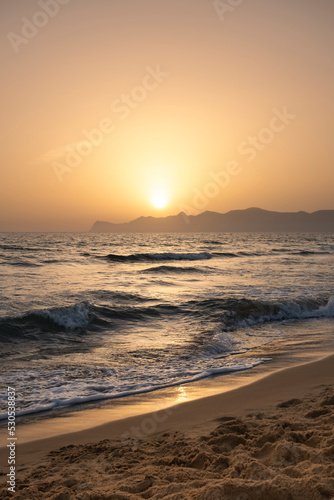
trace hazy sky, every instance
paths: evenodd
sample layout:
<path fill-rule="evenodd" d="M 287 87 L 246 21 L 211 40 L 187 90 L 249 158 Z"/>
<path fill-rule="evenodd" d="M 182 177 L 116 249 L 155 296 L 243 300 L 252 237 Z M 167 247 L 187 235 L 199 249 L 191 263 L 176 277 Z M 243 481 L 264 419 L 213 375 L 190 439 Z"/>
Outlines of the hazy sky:
<path fill-rule="evenodd" d="M 192 0 L 0 0 L 1 49 L 1 135 L 0 231 L 31 230 L 87 230 L 95 220 L 126 221 L 142 215 L 162 216 L 181 212 L 196 213 L 206 210 L 223 212 L 253 206 L 282 211 L 333 209 L 334 165 L 333 139 L 334 119 L 333 87 L 334 79 L 334 0 L 228 0 L 224 1 Z"/>

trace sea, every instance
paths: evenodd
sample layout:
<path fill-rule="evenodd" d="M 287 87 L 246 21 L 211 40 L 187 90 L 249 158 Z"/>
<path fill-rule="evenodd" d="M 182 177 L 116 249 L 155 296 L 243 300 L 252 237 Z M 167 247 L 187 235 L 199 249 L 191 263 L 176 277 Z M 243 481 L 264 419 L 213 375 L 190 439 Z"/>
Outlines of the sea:
<path fill-rule="evenodd" d="M 287 354 L 291 350 L 329 349 L 333 344 L 334 306 L 334 234 L 260 234 L 242 233 L 160 234 L 22 233 L 1 233 L 0 238 L 0 350 L 1 370 L 0 419 L 6 419 L 7 386 L 15 388 L 17 395 L 17 415 L 24 417 L 42 412 L 46 414 L 55 410 L 65 410 L 81 403 L 100 402 L 186 384 L 214 377 L 224 377 L 272 362 L 279 345 Z"/>

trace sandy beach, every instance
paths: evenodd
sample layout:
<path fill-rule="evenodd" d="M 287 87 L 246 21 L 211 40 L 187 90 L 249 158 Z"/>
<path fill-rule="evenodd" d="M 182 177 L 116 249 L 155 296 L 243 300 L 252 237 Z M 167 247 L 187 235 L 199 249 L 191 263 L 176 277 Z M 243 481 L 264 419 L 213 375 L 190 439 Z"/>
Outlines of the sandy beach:
<path fill-rule="evenodd" d="M 83 500 L 153 498 L 184 499 L 233 499 L 237 500 L 266 499 L 334 499 L 334 439 L 333 434 L 334 412 L 334 355 L 321 360 L 277 371 L 255 382 L 231 391 L 178 405 L 158 412 L 127 418 L 82 431 L 29 442 L 18 446 L 18 466 L 15 499 L 52 499 L 56 500 L 79 499 Z M 8 492 L 3 474 L 1 498 L 12 498 L 13 494 Z M 5 463 L 7 450 L 1 448 L 1 464 Z"/>

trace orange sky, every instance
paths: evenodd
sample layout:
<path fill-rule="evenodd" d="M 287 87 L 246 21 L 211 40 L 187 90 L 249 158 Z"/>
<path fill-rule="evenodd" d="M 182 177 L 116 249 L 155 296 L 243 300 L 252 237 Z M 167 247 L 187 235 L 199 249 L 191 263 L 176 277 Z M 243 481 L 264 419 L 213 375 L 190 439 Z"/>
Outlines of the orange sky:
<path fill-rule="evenodd" d="M 1 44 L 1 135 L 0 231 L 88 230 L 95 220 L 125 221 L 144 215 L 170 215 L 184 210 L 190 213 L 212 210 L 221 212 L 253 206 L 282 211 L 333 209 L 334 165 L 333 141 L 334 5 L 333 0 L 246 0 L 242 1 L 178 0 L 2 0 L 0 4 Z M 168 199 L 166 208 L 158 209 L 152 205 L 152 197 Z"/>

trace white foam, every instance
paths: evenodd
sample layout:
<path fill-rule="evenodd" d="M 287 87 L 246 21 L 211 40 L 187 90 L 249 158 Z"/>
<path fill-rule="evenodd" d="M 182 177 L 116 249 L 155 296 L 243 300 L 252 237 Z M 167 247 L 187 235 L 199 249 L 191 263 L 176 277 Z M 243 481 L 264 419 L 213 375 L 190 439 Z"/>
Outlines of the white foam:
<path fill-rule="evenodd" d="M 92 371 L 88 379 L 78 378 L 78 374 L 73 373 L 73 377 L 70 381 L 65 370 L 55 370 L 47 375 L 41 371 L 26 373 L 16 379 L 16 386 L 19 394 L 21 388 L 29 382 L 29 390 L 26 395 L 20 394 L 20 404 L 22 409 L 18 409 L 16 415 L 21 416 L 53 410 L 59 408 L 85 403 L 119 398 L 147 393 L 166 388 L 191 383 L 212 376 L 248 370 L 263 363 L 269 359 L 248 359 L 239 364 L 232 364 L 219 367 L 211 366 L 206 369 L 196 369 L 177 367 L 173 370 L 158 371 L 153 368 L 149 374 L 147 368 L 137 375 L 137 380 L 134 372 L 132 379 L 132 384 L 128 373 L 122 373 L 126 378 L 122 381 L 114 370 L 108 370 L 103 374 L 102 368 L 90 367 Z M 5 405 L 6 395 L 4 391 L 0 396 L 1 406 Z M 0 420 L 7 419 L 7 413 L 1 413 Z M 126 371 L 131 372 L 132 368 L 128 367 Z M 99 379 L 98 374 L 105 377 Z"/>
<path fill-rule="evenodd" d="M 38 315 L 45 318 L 49 318 L 56 324 L 63 327 L 72 329 L 75 328 L 83 328 L 87 326 L 89 322 L 89 303 L 81 303 L 73 306 L 63 307 L 51 309 L 36 311 Z"/>
<path fill-rule="evenodd" d="M 227 330 L 235 330 L 238 328 L 242 328 L 275 321 L 299 320 L 317 318 L 330 318 L 334 317 L 334 295 L 327 302 L 327 304 L 320 305 L 320 301 L 317 299 L 307 298 L 291 300 L 292 301 L 284 302 L 276 301 L 271 304 L 259 303 L 258 316 L 256 313 L 256 308 L 254 309 L 255 313 L 251 310 L 249 317 L 241 319 L 237 318 L 232 326 L 227 328 Z M 276 310 L 261 314 L 260 307 L 269 309 L 276 308 Z M 232 317 L 230 313 L 226 314 L 227 318 Z M 257 305 L 255 301 L 255 306 Z"/>

